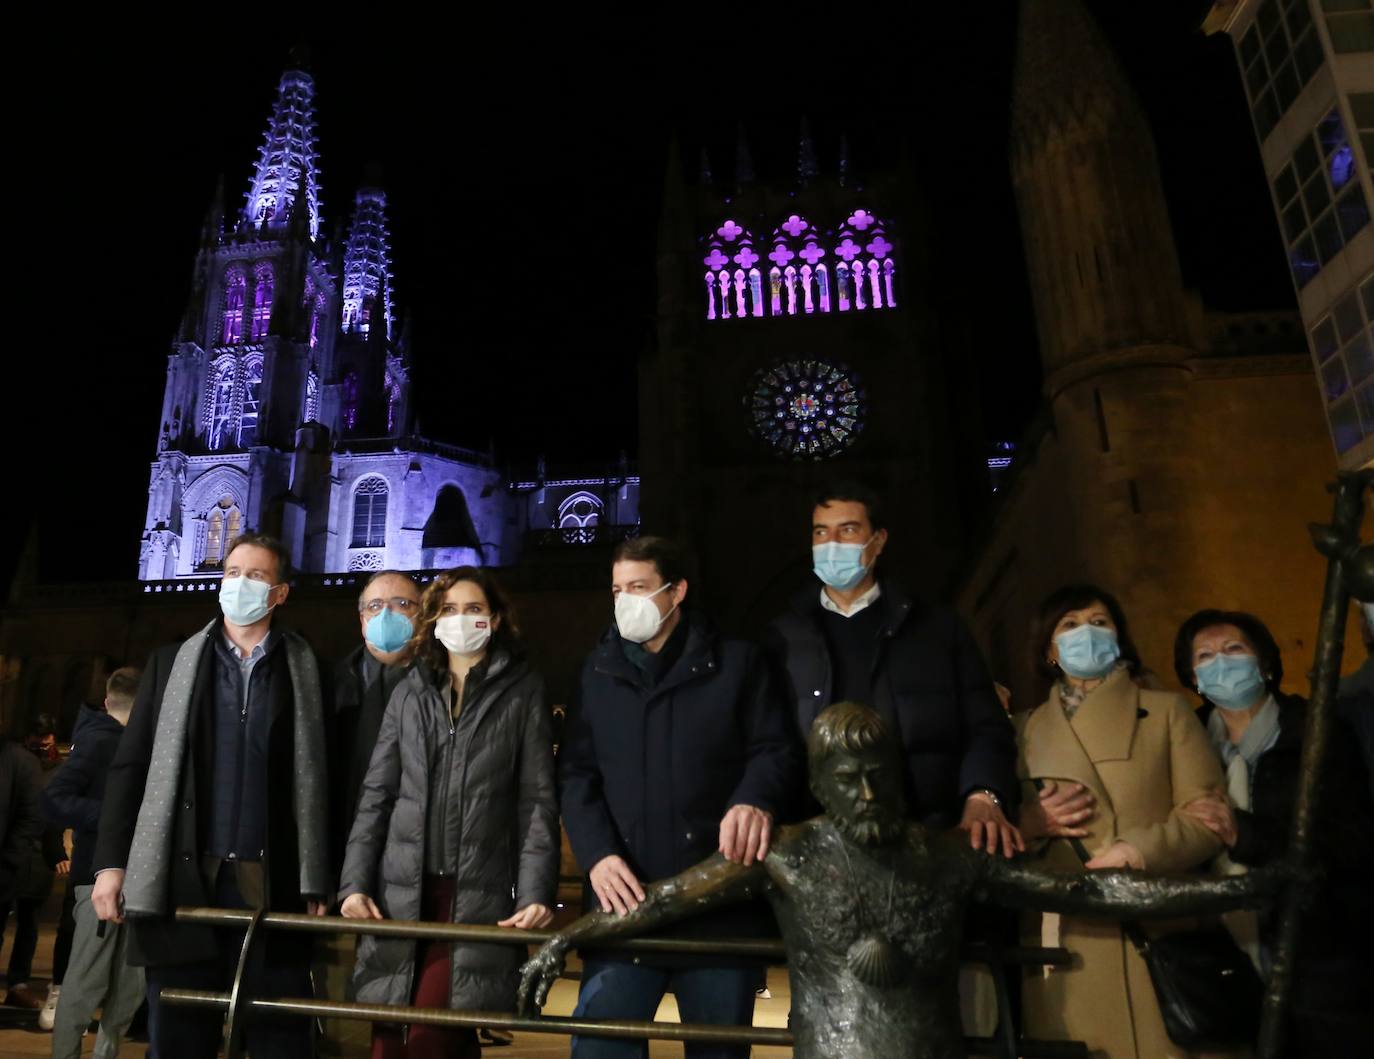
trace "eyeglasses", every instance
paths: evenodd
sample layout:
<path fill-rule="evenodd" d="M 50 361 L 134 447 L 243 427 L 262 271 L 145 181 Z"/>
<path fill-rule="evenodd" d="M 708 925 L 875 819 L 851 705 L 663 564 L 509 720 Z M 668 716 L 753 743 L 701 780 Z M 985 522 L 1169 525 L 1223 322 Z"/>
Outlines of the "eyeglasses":
<path fill-rule="evenodd" d="M 418 611 L 419 602 L 402 597 L 392 597 L 388 599 L 373 599 L 359 605 L 359 611 L 370 616 L 375 616 L 385 609 L 390 609 L 402 615 L 409 615 Z"/>

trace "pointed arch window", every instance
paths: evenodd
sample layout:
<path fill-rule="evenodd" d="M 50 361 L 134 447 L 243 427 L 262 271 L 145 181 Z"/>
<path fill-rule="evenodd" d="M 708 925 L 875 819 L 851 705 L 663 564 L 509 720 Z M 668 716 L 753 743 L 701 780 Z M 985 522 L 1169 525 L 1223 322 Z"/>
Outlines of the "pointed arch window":
<path fill-rule="evenodd" d="M 255 268 L 255 280 L 253 296 L 251 339 L 255 341 L 266 336 L 269 328 L 274 286 L 274 275 L 271 265 L 261 261 Z"/>
<path fill-rule="evenodd" d="M 389 491 L 386 480 L 378 476 L 371 476 L 361 480 L 354 491 L 353 526 L 351 548 L 379 548 L 385 546 L 386 519 Z"/>
<path fill-rule="evenodd" d="M 226 272 L 224 292 L 224 308 L 222 316 L 222 343 L 226 345 L 237 344 L 243 340 L 243 328 L 246 293 L 246 275 L 242 268 L 235 267 Z"/>
<path fill-rule="evenodd" d="M 200 564 L 202 568 L 221 568 L 231 543 L 242 533 L 242 518 L 240 510 L 232 497 L 225 494 L 206 516 L 204 553 Z"/>
<path fill-rule="evenodd" d="M 213 370 L 210 398 L 209 432 L 207 437 L 208 447 L 212 450 L 217 450 L 225 446 L 232 436 L 233 404 L 235 384 L 235 367 L 231 359 Z"/>
<path fill-rule="evenodd" d="M 261 391 L 263 379 L 263 359 L 259 356 L 250 356 L 244 362 L 244 379 L 243 402 L 239 420 L 238 445 L 244 448 L 257 444 Z"/>

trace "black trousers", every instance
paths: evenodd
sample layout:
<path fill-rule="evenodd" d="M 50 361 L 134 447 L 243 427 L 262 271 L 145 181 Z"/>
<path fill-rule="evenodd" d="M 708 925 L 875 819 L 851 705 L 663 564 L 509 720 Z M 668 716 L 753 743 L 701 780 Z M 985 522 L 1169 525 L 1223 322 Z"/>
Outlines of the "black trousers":
<path fill-rule="evenodd" d="M 74 913 L 76 898 L 73 877 L 68 874 L 54 946 L 52 983 L 59 986 L 63 983 L 71 953 L 75 931 Z"/>
<path fill-rule="evenodd" d="M 0 903 L 0 945 L 2 945 L 4 930 L 13 909 L 15 924 L 14 940 L 8 967 L 7 982 L 11 987 L 29 979 L 38 939 L 37 913 L 44 900 L 20 897 L 11 901 Z"/>
<path fill-rule="evenodd" d="M 215 1059 L 224 1030 L 223 1014 L 163 1003 L 158 994 L 166 987 L 229 992 L 236 971 L 242 935 L 230 930 L 219 930 L 220 948 L 215 959 L 185 964 L 147 967 L 149 1011 L 148 1026 L 152 1059 Z M 312 998 L 309 945 L 304 945 L 268 960 L 263 939 L 259 939 L 244 974 L 243 985 L 252 996 Z M 309 1059 L 314 1053 L 313 1021 L 303 1017 L 252 1017 L 247 1021 L 245 1039 L 252 1059 Z M 219 870 L 215 890 L 215 905 L 221 908 L 247 908 L 235 880 L 234 865 L 225 863 Z"/>

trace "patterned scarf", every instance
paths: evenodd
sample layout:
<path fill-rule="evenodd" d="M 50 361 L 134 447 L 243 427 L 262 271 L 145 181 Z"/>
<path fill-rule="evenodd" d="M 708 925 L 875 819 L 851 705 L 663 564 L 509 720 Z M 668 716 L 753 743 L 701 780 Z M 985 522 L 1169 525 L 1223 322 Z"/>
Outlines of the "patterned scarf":
<path fill-rule="evenodd" d="M 1086 689 L 1072 685 L 1066 680 L 1062 678 L 1056 683 L 1056 689 L 1064 712 L 1067 719 L 1072 720 L 1075 714 L 1086 698 L 1109 680 L 1119 671 L 1127 668 L 1128 663 L 1124 661 L 1118 661 L 1107 675 L 1096 685 L 1090 689 Z"/>
<path fill-rule="evenodd" d="M 170 910 L 170 884 L 173 855 L 172 842 L 195 683 L 201 657 L 221 623 L 217 618 L 186 642 L 178 650 L 164 693 L 144 793 L 129 854 L 123 891 L 126 909 L 131 915 L 166 916 Z M 318 666 L 312 651 L 298 635 L 285 631 L 284 642 L 293 693 L 294 711 L 294 808 L 299 843 L 300 893 L 328 897 L 335 888 L 329 872 L 326 844 L 326 788 L 320 753 L 324 745 L 322 702 Z"/>

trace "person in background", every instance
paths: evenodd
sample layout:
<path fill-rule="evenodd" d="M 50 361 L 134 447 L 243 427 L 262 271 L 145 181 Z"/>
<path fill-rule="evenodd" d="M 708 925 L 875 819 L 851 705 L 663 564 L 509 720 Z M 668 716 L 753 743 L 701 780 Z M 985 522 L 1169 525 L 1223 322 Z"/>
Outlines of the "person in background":
<path fill-rule="evenodd" d="M 94 881 L 92 862 L 108 770 L 128 721 L 138 688 L 140 670 L 130 667 L 118 669 L 107 679 L 107 692 L 101 712 L 84 705 L 73 732 L 76 737 L 66 763 L 56 771 L 42 796 L 42 807 L 49 820 L 74 831 L 71 878 L 75 884 L 76 901 L 72 959 L 64 982 L 50 991 L 50 1002 L 57 995 L 53 1023 L 53 1059 L 79 1059 L 82 1037 L 97 1007 L 102 1012 L 93 1056 L 97 1059 L 116 1059 L 122 1038 L 145 996 L 145 977 L 142 968 L 127 965 L 128 926 L 109 923 L 102 935 L 90 899 Z"/>
<path fill-rule="evenodd" d="M 26 853 L 16 871 L 12 904 L 16 926 L 7 975 L 8 988 L 4 1005 L 39 1011 L 44 1007 L 46 995 L 31 987 L 29 981 L 38 941 L 38 911 L 52 893 L 55 874 L 65 876 L 70 868 L 61 828 L 42 820 L 40 810 L 41 827 L 38 836 L 30 842 Z M 38 782 L 40 794 L 61 761 L 56 739 L 56 720 L 51 714 L 41 713 L 33 720 L 24 745 L 39 767 Z M 8 914 L 10 906 L 6 905 L 4 911 Z"/>

